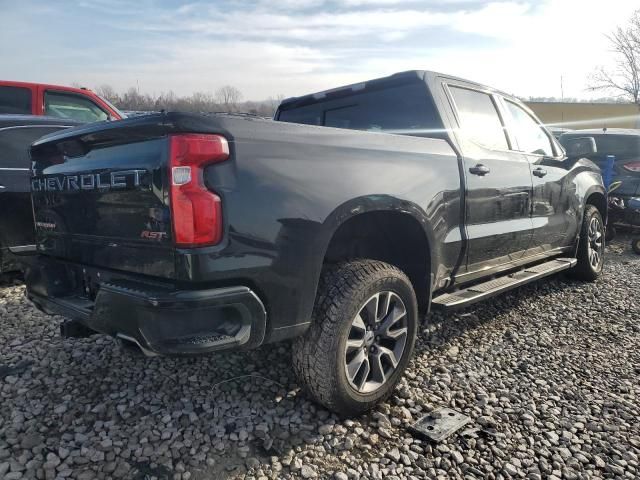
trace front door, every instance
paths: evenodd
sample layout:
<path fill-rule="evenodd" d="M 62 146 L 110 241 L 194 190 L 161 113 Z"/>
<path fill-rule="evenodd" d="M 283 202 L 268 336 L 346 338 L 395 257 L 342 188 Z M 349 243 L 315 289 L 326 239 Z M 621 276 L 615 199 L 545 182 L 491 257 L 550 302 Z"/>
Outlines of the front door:
<path fill-rule="evenodd" d="M 563 160 L 563 155 L 558 147 L 534 116 L 520 105 L 505 99 L 504 104 L 509 117 L 507 121 L 518 150 L 522 152 L 531 168 L 533 187 L 532 209 L 533 239 L 527 255 L 559 253 L 558 250 L 572 245 L 573 239 L 577 238 L 580 221 L 578 217 L 580 206 L 575 184 L 568 174 L 568 168 Z"/>
<path fill-rule="evenodd" d="M 521 153 L 512 151 L 494 96 L 490 93 L 460 85 L 449 84 L 448 89 L 454 102 L 459 128 L 456 134 L 463 151 L 466 186 L 466 230 L 468 241 L 466 277 L 470 279 L 488 269 L 504 266 L 522 258 L 530 243 L 532 236 L 532 224 L 530 215 L 532 184 L 529 165 Z"/>

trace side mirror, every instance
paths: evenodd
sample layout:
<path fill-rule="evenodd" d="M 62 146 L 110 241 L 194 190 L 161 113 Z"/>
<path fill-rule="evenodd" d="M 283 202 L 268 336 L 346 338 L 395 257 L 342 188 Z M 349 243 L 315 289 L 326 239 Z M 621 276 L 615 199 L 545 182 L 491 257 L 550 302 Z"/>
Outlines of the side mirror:
<path fill-rule="evenodd" d="M 574 138 L 567 139 L 562 142 L 567 154 L 568 158 L 575 158 L 588 156 L 597 152 L 597 148 L 595 140 L 593 137 L 580 137 Z"/>

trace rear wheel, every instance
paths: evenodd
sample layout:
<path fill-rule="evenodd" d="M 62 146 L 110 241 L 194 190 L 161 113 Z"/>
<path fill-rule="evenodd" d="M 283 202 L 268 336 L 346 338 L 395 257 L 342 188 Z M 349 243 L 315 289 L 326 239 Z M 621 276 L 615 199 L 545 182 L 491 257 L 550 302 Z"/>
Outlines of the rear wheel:
<path fill-rule="evenodd" d="M 413 350 L 417 328 L 417 304 L 412 285 L 406 275 L 397 268 L 379 261 L 359 260 L 325 268 L 320 284 L 311 326 L 304 336 L 296 340 L 293 350 L 295 371 L 302 384 L 313 399 L 339 414 L 345 416 L 356 415 L 368 410 L 391 394 L 409 360 Z"/>
<path fill-rule="evenodd" d="M 577 256 L 578 263 L 571 271 L 572 276 L 578 279 L 589 281 L 593 281 L 598 278 L 602 271 L 604 263 L 605 235 L 605 229 L 603 220 L 601 214 L 595 206 L 591 205 L 587 205 L 584 216 L 581 230 Z"/>
<path fill-rule="evenodd" d="M 635 238 L 637 239 L 632 240 L 631 244 L 632 248 L 635 253 L 640 255 L 640 238 Z"/>

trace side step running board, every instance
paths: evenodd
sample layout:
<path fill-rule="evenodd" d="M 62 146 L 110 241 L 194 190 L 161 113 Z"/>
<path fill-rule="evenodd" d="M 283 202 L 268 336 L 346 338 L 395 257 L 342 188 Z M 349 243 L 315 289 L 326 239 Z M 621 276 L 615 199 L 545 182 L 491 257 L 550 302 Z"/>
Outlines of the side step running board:
<path fill-rule="evenodd" d="M 571 268 L 577 264 L 576 258 L 558 258 L 553 260 L 540 264 L 503 276 L 450 293 L 443 294 L 433 299 L 432 304 L 433 308 L 441 310 L 451 310 L 468 306 L 476 302 L 489 298 L 506 291 L 567 269 Z"/>

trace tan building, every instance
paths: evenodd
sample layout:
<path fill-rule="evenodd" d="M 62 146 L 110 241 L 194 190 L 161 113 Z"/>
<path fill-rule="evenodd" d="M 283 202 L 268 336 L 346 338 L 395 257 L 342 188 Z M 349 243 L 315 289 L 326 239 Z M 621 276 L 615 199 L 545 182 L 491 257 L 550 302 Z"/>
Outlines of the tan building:
<path fill-rule="evenodd" d="M 640 105 L 629 103 L 576 103 L 554 102 L 525 102 L 546 125 L 572 129 L 603 128 L 640 128 Z"/>

